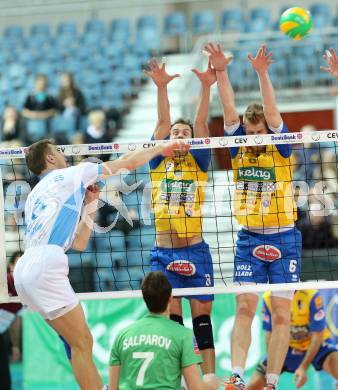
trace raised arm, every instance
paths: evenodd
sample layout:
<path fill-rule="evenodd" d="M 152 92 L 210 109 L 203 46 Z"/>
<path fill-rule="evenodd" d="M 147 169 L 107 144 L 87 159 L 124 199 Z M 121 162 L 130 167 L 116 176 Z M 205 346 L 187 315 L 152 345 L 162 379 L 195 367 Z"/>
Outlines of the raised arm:
<path fill-rule="evenodd" d="M 170 131 L 171 124 L 170 113 L 170 108 L 167 89 L 167 86 L 174 78 L 179 77 L 179 73 L 171 76 L 167 74 L 165 67 L 165 62 L 160 67 L 156 59 L 153 59 L 149 64 L 150 71 L 143 71 L 147 76 L 151 77 L 154 83 L 157 87 L 157 99 L 158 119 L 154 133 L 154 139 L 165 139 L 169 135 Z"/>
<path fill-rule="evenodd" d="M 279 128 L 282 122 L 282 118 L 278 110 L 273 86 L 268 73 L 268 69 L 270 65 L 274 62 L 271 58 L 272 56 L 272 52 L 266 53 L 266 46 L 262 45 L 259 49 L 255 57 L 250 54 L 248 56 L 249 61 L 250 61 L 253 68 L 256 72 L 258 76 L 259 80 L 261 94 L 263 102 L 263 106 L 264 114 L 266 120 L 269 126 L 273 128 Z"/>
<path fill-rule="evenodd" d="M 311 332 L 311 339 L 310 344 L 303 359 L 301 363 L 297 369 L 294 374 L 294 382 L 296 385 L 297 389 L 303 386 L 307 381 L 307 370 L 309 366 L 318 352 L 320 348 L 323 341 L 323 331 L 319 332 Z"/>
<path fill-rule="evenodd" d="M 338 58 L 335 50 L 331 48 L 328 50 L 326 50 L 324 55 L 323 56 L 328 65 L 328 67 L 324 67 L 322 66 L 319 68 L 323 71 L 331 73 L 337 80 L 338 78 Z"/>
<path fill-rule="evenodd" d="M 210 89 L 212 85 L 216 82 L 216 72 L 212 67 L 209 59 L 208 67 L 205 72 L 201 72 L 196 69 L 192 69 L 192 73 L 193 71 L 201 82 L 201 87 L 199 99 L 198 101 L 196 115 L 194 123 L 194 136 L 198 138 L 209 137 L 208 118 L 210 99 Z"/>
<path fill-rule="evenodd" d="M 113 161 L 109 161 L 102 164 L 102 173 L 104 177 L 112 176 L 117 174 L 123 169 L 133 170 L 147 163 L 156 156 L 160 155 L 172 157 L 179 153 L 186 153 L 190 149 L 190 145 L 186 144 L 181 140 L 177 140 L 175 141 L 171 141 L 162 145 L 155 146 L 154 148 L 131 152 L 127 153 L 118 159 Z"/>
<path fill-rule="evenodd" d="M 72 249 L 79 251 L 84 251 L 86 248 L 93 228 L 94 220 L 96 213 L 99 196 L 100 190 L 98 185 L 92 185 L 87 188 L 85 198 L 84 205 L 81 217 L 81 220 L 78 225 L 72 245 Z"/>
<path fill-rule="evenodd" d="M 226 126 L 231 126 L 239 122 L 239 116 L 236 109 L 235 104 L 235 98 L 233 89 L 228 76 L 227 67 L 231 61 L 233 57 L 226 57 L 223 52 L 221 45 L 219 43 L 216 48 L 216 46 L 211 43 L 204 48 L 209 55 L 210 61 L 216 72 L 217 82 L 218 89 L 221 102 L 223 108 L 224 122 Z"/>

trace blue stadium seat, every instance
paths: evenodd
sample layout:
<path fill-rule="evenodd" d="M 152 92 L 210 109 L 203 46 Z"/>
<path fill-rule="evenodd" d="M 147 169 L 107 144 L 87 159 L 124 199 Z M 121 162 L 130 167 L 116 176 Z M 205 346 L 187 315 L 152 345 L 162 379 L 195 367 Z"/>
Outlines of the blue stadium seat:
<path fill-rule="evenodd" d="M 334 27 L 338 27 L 338 15 L 334 17 L 333 21 L 333 25 Z"/>
<path fill-rule="evenodd" d="M 75 22 L 71 21 L 65 21 L 58 24 L 57 29 L 58 34 L 64 34 L 72 36 L 76 36 L 77 34 L 77 26 Z"/>
<path fill-rule="evenodd" d="M 138 229 L 134 229 L 126 236 L 126 240 L 128 248 L 129 249 L 144 249 L 149 250 L 154 246 L 155 238 L 155 229 L 151 226 L 142 226 L 142 228 Z"/>
<path fill-rule="evenodd" d="M 186 29 L 185 22 L 185 17 L 184 13 L 180 12 L 174 12 L 167 15 L 166 16 L 164 22 L 164 34 L 168 36 L 179 36 L 185 33 Z"/>
<path fill-rule="evenodd" d="M 222 11 L 221 16 L 221 30 L 224 31 L 244 31 L 245 23 L 243 19 L 241 10 L 236 8 L 232 9 L 226 9 Z"/>
<path fill-rule="evenodd" d="M 193 15 L 193 33 L 198 34 L 200 34 L 211 33 L 215 31 L 216 27 L 215 19 L 214 14 L 211 10 L 205 10 L 197 12 Z"/>
<path fill-rule="evenodd" d="M 253 20 L 260 18 L 266 21 L 270 21 L 271 19 L 271 12 L 270 8 L 266 7 L 256 7 L 250 10 L 250 19 Z"/>
<path fill-rule="evenodd" d="M 152 27 L 145 27 L 143 28 L 137 32 L 137 38 L 136 45 L 147 50 L 158 50 L 160 47 L 160 36 L 157 32 L 157 30 Z"/>
<path fill-rule="evenodd" d="M 53 136 L 55 136 L 59 134 L 64 134 L 70 142 L 72 138 L 76 129 L 76 122 L 75 118 L 66 118 L 60 115 L 56 115 L 58 116 L 53 117 L 51 121 L 51 132 Z"/>
<path fill-rule="evenodd" d="M 46 37 L 46 38 L 50 36 L 50 25 L 46 23 L 39 23 L 37 24 L 33 24 L 30 29 L 30 32 L 32 36 L 41 36 Z"/>
<path fill-rule="evenodd" d="M 127 264 L 129 266 L 148 266 L 150 263 L 150 248 L 146 249 L 136 247 L 132 247 L 127 249 L 129 250 L 126 252 Z"/>
<path fill-rule="evenodd" d="M 29 138 L 32 142 L 36 142 L 40 139 L 45 138 L 47 134 L 47 122 L 44 120 L 38 120 L 28 119 L 26 122 L 26 131 Z"/>
<path fill-rule="evenodd" d="M 261 18 L 256 18 L 258 19 L 254 19 L 246 24 L 245 31 L 248 33 L 261 33 L 267 30 L 267 24 L 265 20 Z"/>
<path fill-rule="evenodd" d="M 130 277 L 130 281 L 131 289 L 136 290 L 140 289 L 140 286 L 143 279 L 146 273 L 150 272 L 150 268 L 149 270 L 147 266 L 147 270 L 142 269 L 142 267 L 136 267 L 128 267 L 128 272 Z"/>
<path fill-rule="evenodd" d="M 23 27 L 20 25 L 11 25 L 7 27 L 6 27 L 3 34 L 5 38 L 15 38 L 22 39 L 24 34 L 23 31 Z"/>
<path fill-rule="evenodd" d="M 324 3 L 320 3 L 314 4 L 310 7 L 310 11 L 312 15 L 312 16 L 316 16 L 321 15 L 327 18 L 331 17 L 331 13 L 329 5 L 323 2 Z"/>
<path fill-rule="evenodd" d="M 105 33 L 105 24 L 103 20 L 97 19 L 91 19 L 93 20 L 88 20 L 85 24 L 85 31 L 88 32 L 96 32 L 102 35 L 106 34 Z"/>
<path fill-rule="evenodd" d="M 156 30 L 157 28 L 157 22 L 156 18 L 152 15 L 144 15 L 138 18 L 136 23 L 137 29 L 138 31 L 144 28 L 152 28 Z"/>
<path fill-rule="evenodd" d="M 130 37 L 131 28 L 130 24 L 130 20 L 126 18 L 118 18 L 120 19 L 116 19 L 112 20 L 110 27 L 110 37 L 112 41 L 115 41 L 122 40 L 123 43 L 128 42 L 128 41 Z"/>

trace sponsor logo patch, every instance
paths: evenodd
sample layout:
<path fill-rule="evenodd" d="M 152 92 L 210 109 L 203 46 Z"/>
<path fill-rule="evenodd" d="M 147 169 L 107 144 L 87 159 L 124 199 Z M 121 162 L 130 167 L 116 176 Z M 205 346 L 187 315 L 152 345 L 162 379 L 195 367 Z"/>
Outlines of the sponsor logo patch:
<path fill-rule="evenodd" d="M 321 321 L 325 316 L 325 314 L 324 310 L 320 309 L 322 310 L 320 310 L 314 315 L 314 319 L 317 321 Z"/>
<path fill-rule="evenodd" d="M 317 296 L 315 299 L 315 307 L 318 309 L 322 308 L 323 304 L 321 296 Z"/>
<path fill-rule="evenodd" d="M 196 270 L 196 268 L 194 264 L 187 260 L 177 260 L 169 263 L 166 268 L 168 270 L 184 276 L 191 276 L 195 274 Z"/>
<path fill-rule="evenodd" d="M 253 251 L 253 256 L 254 256 L 259 259 L 265 261 L 273 261 L 281 258 L 281 251 L 277 248 L 275 246 L 269 245 L 261 245 L 256 247 Z"/>

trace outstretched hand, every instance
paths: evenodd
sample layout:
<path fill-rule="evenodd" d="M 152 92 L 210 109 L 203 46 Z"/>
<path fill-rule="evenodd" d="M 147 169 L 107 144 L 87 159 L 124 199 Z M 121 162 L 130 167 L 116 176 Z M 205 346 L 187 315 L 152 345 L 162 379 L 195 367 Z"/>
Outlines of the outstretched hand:
<path fill-rule="evenodd" d="M 87 187 L 85 195 L 85 203 L 88 204 L 98 199 L 100 194 L 100 187 L 96 184 L 94 184 Z"/>
<path fill-rule="evenodd" d="M 331 73 L 332 75 L 338 79 L 338 58 L 335 50 L 331 48 L 328 50 L 326 50 L 324 55 L 323 56 L 328 65 L 328 67 L 324 67 L 322 66 L 319 68 L 323 71 Z"/>
<path fill-rule="evenodd" d="M 254 69 L 258 74 L 262 74 L 268 71 L 269 66 L 274 62 L 271 58 L 272 58 L 272 52 L 266 53 L 267 49 L 265 45 L 264 45 L 259 48 L 257 53 L 255 57 L 253 57 L 251 53 L 248 56 L 249 61 L 250 61 L 252 66 Z"/>
<path fill-rule="evenodd" d="M 178 155 L 182 155 L 186 154 L 189 150 L 190 149 L 190 145 L 181 140 L 174 140 L 176 141 L 171 141 L 167 144 L 164 145 L 161 154 L 166 157 L 174 157 Z"/>
<path fill-rule="evenodd" d="M 152 61 L 148 61 L 148 65 L 150 70 L 144 70 L 144 74 L 152 78 L 153 81 L 157 87 L 161 87 L 165 86 L 171 82 L 174 78 L 180 77 L 180 74 L 168 75 L 165 68 L 165 63 L 163 63 L 160 67 L 156 59 L 152 59 Z"/>
<path fill-rule="evenodd" d="M 208 87 L 212 86 L 216 81 L 216 71 L 212 67 L 210 59 L 209 58 L 208 66 L 207 70 L 205 72 L 201 72 L 195 68 L 191 71 L 198 77 L 202 84 Z"/>
<path fill-rule="evenodd" d="M 213 67 L 216 71 L 224 71 L 229 64 L 232 60 L 232 56 L 228 56 L 226 57 L 224 53 L 220 44 L 217 44 L 217 48 L 213 43 L 210 43 L 204 47 L 204 51 L 209 55 L 209 59 Z"/>

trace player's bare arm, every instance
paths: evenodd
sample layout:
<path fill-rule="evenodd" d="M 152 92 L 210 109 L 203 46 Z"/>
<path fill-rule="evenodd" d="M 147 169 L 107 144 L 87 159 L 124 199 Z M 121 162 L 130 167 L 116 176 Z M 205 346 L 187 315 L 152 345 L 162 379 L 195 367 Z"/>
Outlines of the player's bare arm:
<path fill-rule="evenodd" d="M 221 45 L 219 43 L 216 47 L 213 43 L 209 43 L 204 49 L 208 54 L 212 65 L 216 72 L 218 90 L 222 105 L 223 109 L 224 119 L 225 124 L 229 126 L 233 125 L 239 122 L 239 116 L 236 109 L 235 104 L 235 98 L 233 89 L 228 76 L 227 67 L 231 61 L 233 57 L 226 57 L 223 52 Z"/>
<path fill-rule="evenodd" d="M 282 119 L 277 107 L 275 95 L 272 83 L 269 76 L 268 70 L 270 66 L 274 61 L 272 59 L 272 52 L 267 52 L 267 48 L 263 44 L 259 49 L 254 58 L 251 52 L 248 56 L 249 61 L 250 61 L 253 68 L 256 72 L 258 76 L 263 103 L 264 115 L 269 126 L 274 128 L 278 128 L 282 123 Z"/>
<path fill-rule="evenodd" d="M 220 385 L 219 380 L 214 376 L 209 378 L 208 382 L 206 382 L 202 381 L 200 377 L 199 371 L 196 364 L 195 364 L 183 368 L 182 372 L 187 385 L 188 385 L 188 390 L 216 390 L 218 389 Z"/>
<path fill-rule="evenodd" d="M 326 50 L 324 55 L 323 56 L 324 60 L 326 61 L 328 66 L 326 67 L 321 66 L 320 69 L 323 71 L 330 73 L 337 79 L 338 79 L 338 58 L 335 50 L 331 48 L 328 50 Z"/>
<path fill-rule="evenodd" d="M 210 89 L 212 85 L 216 82 L 216 71 L 212 67 L 209 59 L 208 67 L 206 71 L 202 72 L 196 69 L 192 69 L 192 70 L 201 82 L 201 89 L 199 98 L 198 102 L 196 115 L 194 123 L 194 136 L 198 138 L 207 137 L 209 136 L 208 120 L 208 116 L 210 101 Z"/>
<path fill-rule="evenodd" d="M 109 390 L 118 390 L 119 376 L 120 370 L 120 366 L 110 366 L 109 371 Z"/>
<path fill-rule="evenodd" d="M 114 161 L 109 161 L 102 164 L 102 173 L 104 177 L 107 177 L 118 174 L 122 169 L 135 170 L 136 168 L 145 164 L 158 155 L 162 155 L 165 157 L 174 157 L 178 152 L 183 154 L 188 152 L 191 146 L 187 144 L 180 140 L 175 141 L 171 141 L 162 145 L 155 146 L 155 148 L 138 151 L 126 153 L 125 155 Z"/>
<path fill-rule="evenodd" d="M 307 370 L 309 366 L 318 352 L 322 344 L 323 340 L 323 331 L 319 332 L 312 332 L 311 337 L 311 341 L 308 349 L 307 350 L 303 360 L 300 365 L 297 369 L 294 374 L 294 382 L 296 385 L 297 389 L 303 386 L 307 381 Z"/>
<path fill-rule="evenodd" d="M 72 249 L 79 251 L 84 251 L 86 248 L 91 234 L 95 216 L 97 208 L 97 203 L 99 198 L 100 190 L 98 185 L 92 185 L 87 188 L 84 203 L 83 214 L 82 212 L 81 220 L 77 228 L 74 240 L 72 244 Z"/>
<path fill-rule="evenodd" d="M 179 74 L 169 75 L 166 71 L 164 62 L 160 67 L 156 59 L 154 59 L 148 63 L 150 71 L 144 71 L 144 73 L 152 79 L 154 83 L 157 87 L 157 97 L 158 119 L 154 133 L 154 139 L 165 139 L 169 135 L 170 131 L 171 124 L 170 113 L 170 108 L 167 89 L 167 85 L 174 79 L 180 76 Z"/>

